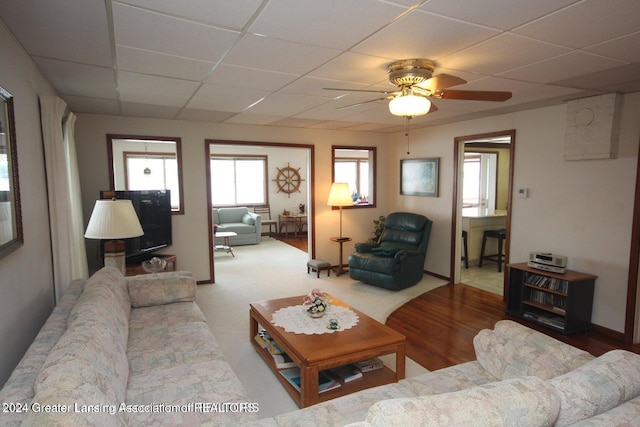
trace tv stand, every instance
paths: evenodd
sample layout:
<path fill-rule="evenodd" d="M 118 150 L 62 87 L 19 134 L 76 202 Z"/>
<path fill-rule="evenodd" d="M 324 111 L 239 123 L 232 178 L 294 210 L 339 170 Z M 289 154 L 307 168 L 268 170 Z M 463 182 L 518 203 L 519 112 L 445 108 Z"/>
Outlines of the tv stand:
<path fill-rule="evenodd" d="M 166 266 L 164 271 L 176 271 L 177 257 L 176 255 L 162 254 L 151 254 L 146 260 L 157 257 L 166 261 Z M 141 274 L 150 274 L 142 268 L 142 262 L 145 260 L 141 260 L 137 263 L 127 263 L 126 266 L 125 276 L 133 276 Z"/>

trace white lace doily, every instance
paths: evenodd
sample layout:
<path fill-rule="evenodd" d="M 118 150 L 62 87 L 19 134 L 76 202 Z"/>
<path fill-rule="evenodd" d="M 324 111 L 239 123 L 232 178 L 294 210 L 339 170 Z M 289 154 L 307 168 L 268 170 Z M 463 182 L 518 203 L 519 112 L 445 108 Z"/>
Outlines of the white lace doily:
<path fill-rule="evenodd" d="M 308 315 L 305 308 L 301 305 L 296 306 L 291 306 L 280 309 L 273 313 L 272 322 L 275 325 L 283 328 L 288 332 L 308 335 L 338 332 L 343 330 L 352 328 L 358 323 L 359 319 L 356 313 L 344 307 L 331 305 L 327 308 L 326 313 L 322 318 L 313 318 Z M 338 320 L 339 329 L 331 329 L 327 327 L 331 318 Z"/>

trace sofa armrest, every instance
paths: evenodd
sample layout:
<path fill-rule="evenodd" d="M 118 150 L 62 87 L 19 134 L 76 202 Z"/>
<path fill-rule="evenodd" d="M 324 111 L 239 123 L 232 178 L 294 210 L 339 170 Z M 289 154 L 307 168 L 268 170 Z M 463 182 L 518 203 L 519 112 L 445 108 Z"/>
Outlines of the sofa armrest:
<path fill-rule="evenodd" d="M 379 243 L 374 243 L 362 242 L 360 243 L 356 243 L 355 246 L 355 251 L 359 253 L 367 253 L 372 251 L 372 249 L 379 247 Z"/>
<path fill-rule="evenodd" d="M 132 307 L 141 307 L 162 305 L 179 302 L 186 302 L 195 301 L 197 287 L 195 278 L 191 276 L 170 274 L 168 273 L 164 275 L 144 275 L 132 277 L 127 279 L 128 289 Z"/>

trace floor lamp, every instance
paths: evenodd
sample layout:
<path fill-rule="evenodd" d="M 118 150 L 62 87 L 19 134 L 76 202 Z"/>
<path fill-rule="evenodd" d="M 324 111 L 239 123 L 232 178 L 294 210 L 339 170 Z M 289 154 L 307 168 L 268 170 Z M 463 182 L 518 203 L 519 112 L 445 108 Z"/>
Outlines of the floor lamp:
<path fill-rule="evenodd" d="M 331 187 L 327 205 L 334 207 L 339 207 L 340 213 L 340 237 L 329 239 L 340 244 L 340 263 L 335 271 L 338 276 L 345 271 L 343 267 L 343 243 L 352 240 L 348 237 L 343 237 L 342 230 L 342 208 L 345 206 L 353 206 L 353 197 L 352 199 L 350 188 L 348 183 L 333 183 Z"/>
<path fill-rule="evenodd" d="M 111 200 L 96 200 L 85 234 L 85 238 L 98 239 L 111 239 L 104 243 L 104 265 L 117 268 L 124 274 L 125 272 L 125 243 L 122 239 L 141 236 L 144 232 L 131 202 L 131 200 L 122 199 L 118 200 L 115 199 Z"/>

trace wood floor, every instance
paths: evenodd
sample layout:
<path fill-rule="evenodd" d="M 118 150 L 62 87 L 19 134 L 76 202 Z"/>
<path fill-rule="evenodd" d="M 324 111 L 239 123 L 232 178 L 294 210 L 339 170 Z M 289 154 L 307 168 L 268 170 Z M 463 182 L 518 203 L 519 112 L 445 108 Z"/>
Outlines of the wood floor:
<path fill-rule="evenodd" d="M 434 370 L 476 359 L 472 341 L 474 336 L 482 329 L 491 329 L 498 320 L 509 318 L 517 321 L 562 341 L 583 349 L 596 356 L 600 355 L 612 349 L 621 348 L 640 353 L 640 345 L 631 346 L 619 343 L 593 332 L 565 336 L 550 330 L 508 316 L 504 313 L 502 297 L 498 295 L 462 284 L 439 287 L 412 300 L 395 311 L 387 318 L 386 325 L 407 336 L 407 356 L 429 370 Z"/>

